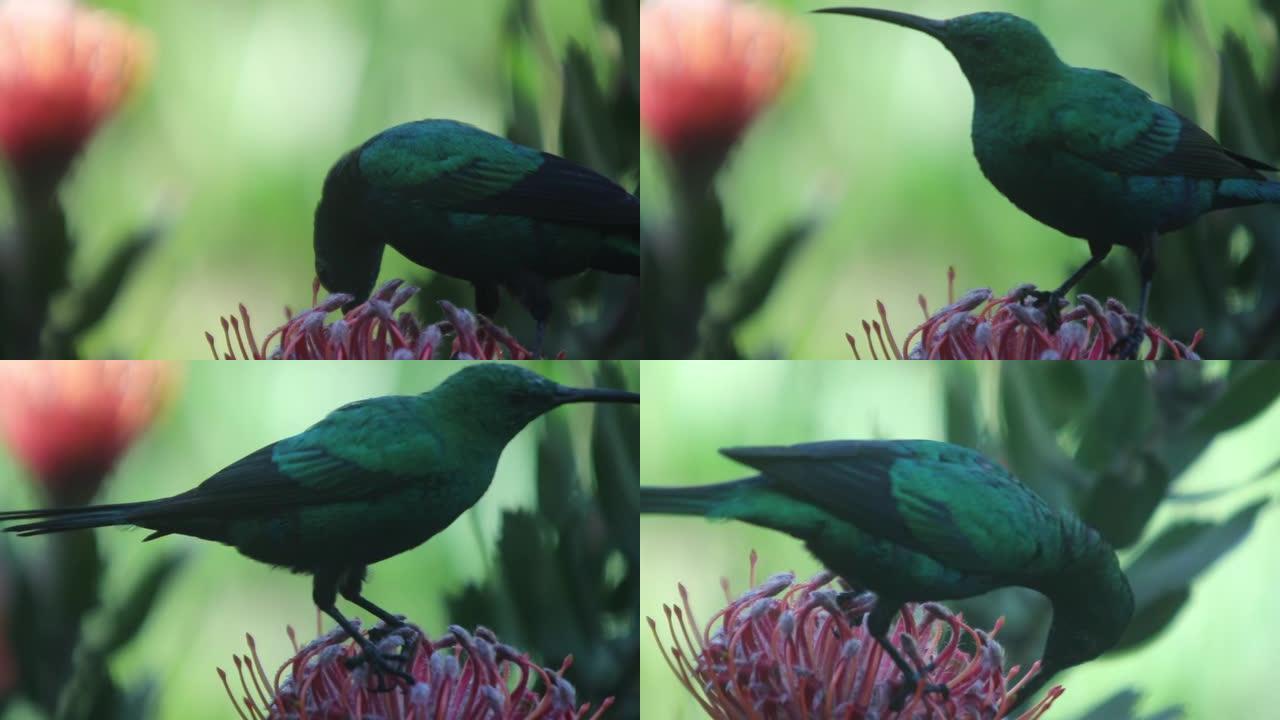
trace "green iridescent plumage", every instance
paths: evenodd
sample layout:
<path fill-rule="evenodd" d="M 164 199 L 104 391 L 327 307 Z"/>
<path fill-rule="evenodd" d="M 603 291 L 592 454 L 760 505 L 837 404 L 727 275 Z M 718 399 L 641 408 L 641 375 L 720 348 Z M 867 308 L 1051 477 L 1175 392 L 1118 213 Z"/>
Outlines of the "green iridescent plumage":
<path fill-rule="evenodd" d="M 549 281 L 594 269 L 612 273 L 639 275 L 639 201 L 615 183 L 593 171 L 559 157 L 523 146 L 469 125 L 449 120 L 425 120 L 399 125 L 379 133 L 338 160 L 328 174 L 315 215 L 314 245 L 317 276 L 329 291 L 348 293 L 363 302 L 376 283 L 384 247 L 388 245 L 419 265 L 472 282 L 477 291 L 477 310 L 490 315 L 498 306 L 498 286 L 505 287 L 532 313 L 541 331 L 550 312 Z"/>
<path fill-rule="evenodd" d="M 1060 299 L 1116 245 L 1128 247 L 1138 255 L 1142 286 L 1138 321 L 1116 350 L 1132 356 L 1138 352 L 1154 269 L 1158 235 L 1184 227 L 1202 215 L 1215 210 L 1264 203 L 1280 203 L 1280 183 L 1267 180 L 1259 171 L 1277 168 L 1223 148 L 1203 129 L 1115 73 L 1066 65 L 1034 23 L 1008 13 L 986 12 L 939 21 L 888 10 L 861 8 L 828 8 L 816 12 L 866 17 L 921 31 L 940 41 L 955 56 L 975 95 L 972 134 L 974 153 L 985 176 L 1010 201 L 1037 220 L 1068 235 L 1088 240 L 1093 257 L 1058 289 L 1040 295 L 1055 323 Z"/>
<path fill-rule="evenodd" d="M 868 626 L 904 673 L 903 697 L 913 689 L 920 675 L 885 638 L 893 617 L 904 603 L 966 598 L 1006 586 L 1024 586 L 1043 593 L 1053 603 L 1054 619 L 1042 658 L 1042 672 L 1024 689 L 1021 701 L 1040 688 L 1055 672 L 1096 657 L 1116 643 L 1133 613 L 1133 595 L 1111 547 L 1094 531 L 1068 512 L 1055 510 L 1004 469 L 976 451 L 950 444 L 923 440 L 823 442 L 784 447 L 734 448 L 721 451 L 761 474 L 734 482 L 685 488 L 641 487 L 641 512 L 694 515 L 738 520 L 784 532 L 802 540 L 820 562 L 855 586 L 870 589 L 880 596 Z"/>
<path fill-rule="evenodd" d="M 395 672 L 334 606 L 338 593 L 392 625 L 402 622 L 360 595 L 367 566 L 417 546 L 447 527 L 486 493 L 504 446 L 529 422 L 558 405 L 580 402 L 640 402 L 637 394 L 618 390 L 567 388 L 516 365 L 489 363 L 464 367 L 431 391 L 415 396 L 389 396 L 357 401 L 337 409 L 305 431 L 266 446 L 233 463 L 189 491 L 161 500 L 85 507 L 0 512 L 0 521 L 31 520 L 5 529 L 25 536 L 115 525 L 132 525 L 152 530 L 146 541 L 176 533 L 232 545 L 249 558 L 314 576 L 313 600 L 365 647 L 366 655 L 381 671 Z"/>

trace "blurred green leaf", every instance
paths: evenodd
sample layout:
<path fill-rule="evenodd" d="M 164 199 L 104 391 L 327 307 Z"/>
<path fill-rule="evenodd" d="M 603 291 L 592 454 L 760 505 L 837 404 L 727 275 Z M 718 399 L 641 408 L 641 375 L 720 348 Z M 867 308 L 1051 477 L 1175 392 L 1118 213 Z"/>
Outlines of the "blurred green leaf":
<path fill-rule="evenodd" d="M 1027 374 L 1025 378 L 1039 402 L 1038 408 L 1049 427 L 1056 431 L 1060 430 L 1072 420 L 1079 419 L 1081 403 L 1098 394 L 1089 392 L 1090 381 L 1098 382 L 1100 375 L 1102 381 L 1109 379 L 1112 369 L 1109 364 L 1099 364 L 1083 362 L 1053 362 L 1041 371 Z"/>
<path fill-rule="evenodd" d="M 181 551 L 167 551 L 152 561 L 132 587 L 126 593 L 122 601 L 103 611 L 102 624 L 102 635 L 93 642 L 98 652 L 105 656 L 109 656 L 124 647 L 136 637 L 161 594 L 185 559 L 185 553 Z"/>
<path fill-rule="evenodd" d="M 74 309 L 71 317 L 64 327 L 55 329 L 61 350 L 58 357 L 71 357 L 74 351 L 76 338 L 91 329 L 106 316 L 123 287 L 148 252 L 154 245 L 163 228 L 156 225 L 135 232 L 124 238 L 85 286 L 74 293 Z"/>
<path fill-rule="evenodd" d="M 539 512 L 551 521 L 554 526 L 561 527 L 570 519 L 571 500 L 580 484 L 574 461 L 567 424 L 563 418 L 549 414 L 545 419 L 544 432 L 539 442 L 537 484 Z"/>
<path fill-rule="evenodd" d="M 1141 719 L 1137 712 L 1137 706 L 1140 696 L 1136 690 L 1126 689 L 1119 692 L 1082 716 L 1079 720 L 1177 720 L 1182 717 L 1182 710 L 1177 707 L 1167 708 L 1155 714 Z"/>
<path fill-rule="evenodd" d="M 1082 467 L 1093 472 L 1115 471 L 1132 465 L 1135 454 L 1143 449 L 1134 442 L 1141 442 L 1148 436 L 1154 419 L 1155 399 L 1143 363 L 1119 363 L 1109 366 L 1114 369 L 1108 382 L 1082 423 L 1082 438 L 1075 456 L 1076 462 Z"/>
<path fill-rule="evenodd" d="M 561 117 L 561 140 L 564 156 L 608 175 L 615 175 L 619 161 L 610 136 L 610 118 L 605 100 L 596 83 L 594 70 L 589 54 L 576 43 L 570 46 L 563 70 L 563 83 L 564 87 Z"/>
<path fill-rule="evenodd" d="M 638 509 L 640 437 L 638 408 L 628 405 L 600 405 L 595 411 L 592 435 L 592 457 L 600 505 L 604 515 L 604 520 L 614 544 L 623 549 L 630 563 L 638 564 L 640 559 Z M 600 365 L 597 382 L 599 387 L 628 387 L 619 367 L 611 362 Z"/>
<path fill-rule="evenodd" d="M 1125 570 L 1134 591 L 1135 601 L 1135 616 L 1145 621 L 1125 636 L 1124 646 L 1130 648 L 1142 644 L 1165 626 L 1185 600 L 1193 580 L 1242 541 L 1252 529 L 1257 514 L 1269 501 L 1263 500 L 1247 506 L 1225 521 L 1217 524 L 1199 521 L 1186 521 L 1168 527 L 1146 546 Z M 1163 618 L 1164 624 L 1155 623 Z"/>
<path fill-rule="evenodd" d="M 551 662 L 556 658 L 572 653 L 574 648 L 584 644 L 563 583 L 559 582 L 554 546 L 547 530 L 541 527 L 536 516 L 526 511 L 508 511 L 503 514 L 502 528 L 497 556 L 507 588 L 515 602 L 514 609 L 523 636 L 543 654 L 544 661 Z"/>
<path fill-rule="evenodd" d="M 980 448 L 979 413 L 976 372 L 973 365 L 968 363 L 947 363 L 944 367 L 944 419 L 945 437 L 948 442 L 975 449 Z"/>
<path fill-rule="evenodd" d="M 1121 652 L 1138 647 L 1154 637 L 1169 625 L 1190 599 L 1191 591 L 1189 586 L 1176 590 L 1170 591 L 1135 609 L 1135 613 L 1129 625 L 1114 648 L 1109 652 Z"/>
<path fill-rule="evenodd" d="M 75 660 L 73 674 L 64 687 L 54 714 L 54 720 L 127 720 L 120 712 L 121 692 L 100 655 L 92 652 L 78 652 Z"/>
<path fill-rule="evenodd" d="M 1034 396 L 1028 376 L 1034 372 L 1035 363 L 1001 363 L 1000 368 L 1000 405 L 1002 412 L 1004 448 L 1009 466 L 1013 473 L 1054 507 L 1071 507 L 1074 495 L 1088 486 L 1088 478 L 1061 449 L 1042 409 L 1045 399 Z"/>
<path fill-rule="evenodd" d="M 750 271 L 733 288 L 730 308 L 723 322 L 730 326 L 735 326 L 748 320 L 763 307 L 775 285 L 799 250 L 803 248 L 815 229 L 815 219 L 803 218 L 788 225 L 775 237 L 764 254 Z"/>
<path fill-rule="evenodd" d="M 1172 479 L 1160 458 L 1147 453 L 1119 469 L 1101 473 L 1080 513 L 1085 522 L 1097 529 L 1114 548 L 1123 549 L 1132 545 L 1140 539 L 1147 524 L 1165 497 Z"/>
<path fill-rule="evenodd" d="M 1233 429 L 1247 422 L 1267 408 L 1280 396 L 1280 363 L 1253 362 L 1249 363 L 1233 363 L 1233 375 L 1223 394 L 1195 421 L 1192 429 L 1195 434 L 1210 436 Z"/>

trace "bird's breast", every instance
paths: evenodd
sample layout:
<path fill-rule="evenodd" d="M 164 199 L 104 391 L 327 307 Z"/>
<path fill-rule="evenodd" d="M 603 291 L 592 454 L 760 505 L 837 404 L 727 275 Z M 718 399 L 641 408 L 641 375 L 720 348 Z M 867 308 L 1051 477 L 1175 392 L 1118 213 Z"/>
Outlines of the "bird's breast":
<path fill-rule="evenodd" d="M 400 489 L 365 500 L 304 506 L 266 518 L 246 518 L 235 523 L 231 530 L 231 541 L 244 555 L 260 561 L 303 571 L 325 566 L 371 564 L 414 548 L 440 532 L 476 503 L 488 487 L 493 472 L 490 466 L 487 473 L 480 469 L 424 477 Z"/>
<path fill-rule="evenodd" d="M 1122 245 L 1135 245 L 1151 231 L 1165 232 L 1184 226 L 1212 207 L 1216 182 L 1180 176 L 1131 176 L 1108 170 L 1063 148 L 1050 137 L 1044 137 L 1023 123 L 1003 117 L 985 121 L 976 113 L 972 138 L 975 156 L 984 175 L 1014 205 L 1040 222 L 1070 236 L 1105 241 Z"/>

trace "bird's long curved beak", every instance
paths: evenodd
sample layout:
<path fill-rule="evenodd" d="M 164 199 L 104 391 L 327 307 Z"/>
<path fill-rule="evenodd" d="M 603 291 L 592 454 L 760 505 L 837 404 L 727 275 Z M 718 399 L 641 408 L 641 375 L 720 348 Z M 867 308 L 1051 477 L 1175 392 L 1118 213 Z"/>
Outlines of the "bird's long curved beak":
<path fill-rule="evenodd" d="M 623 403 L 640 404 L 640 394 L 632 392 L 605 388 L 574 388 L 561 386 L 558 395 L 561 404 L 584 402 L 613 403 Z"/>
<path fill-rule="evenodd" d="M 941 41 L 947 21 L 931 19 L 905 13 L 889 10 L 871 8 L 849 7 L 833 7 L 812 11 L 818 13 L 849 15 L 874 19 L 920 31 Z"/>

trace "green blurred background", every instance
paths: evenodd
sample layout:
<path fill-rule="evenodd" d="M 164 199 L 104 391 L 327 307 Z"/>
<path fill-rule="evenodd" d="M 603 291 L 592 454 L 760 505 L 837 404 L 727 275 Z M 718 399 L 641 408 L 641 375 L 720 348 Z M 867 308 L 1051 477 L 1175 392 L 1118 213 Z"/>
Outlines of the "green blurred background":
<path fill-rule="evenodd" d="M 644 363 L 645 401 L 641 412 L 642 484 L 673 485 L 715 482 L 748 476 L 747 470 L 716 453 L 720 447 L 863 438 L 946 438 L 944 368 L 942 363 L 849 364 L 833 362 L 736 362 Z M 1280 618 L 1272 611 L 1280 585 L 1280 569 L 1273 552 L 1280 540 L 1280 518 L 1273 507 L 1263 508 L 1250 535 L 1194 582 L 1190 601 L 1155 640 L 1135 651 L 1086 664 L 1055 678 L 1067 689 L 1046 718 L 1078 719 L 1100 702 L 1129 687 L 1143 693 L 1140 717 L 1179 704 L 1188 718 L 1270 717 L 1262 710 L 1280 705 L 1280 689 L 1272 680 L 1280 655 Z M 698 518 L 643 517 L 641 521 L 642 561 L 640 611 L 663 625 L 662 605 L 680 601 L 675 585 L 685 584 L 695 616 L 701 624 L 725 604 L 719 578 L 727 576 L 734 596 L 746 589 L 751 549 L 760 552 L 760 577 L 791 569 L 804 579 L 820 569 L 798 540 L 740 523 L 712 523 Z M 1276 460 L 1275 439 L 1280 433 L 1280 403 L 1273 403 L 1250 422 L 1219 436 L 1177 481 L 1178 493 L 1224 487 L 1251 478 Z M 641 691 L 644 717 L 657 719 L 700 718 L 702 713 L 665 664 L 650 635 L 641 646 Z M 1172 522 L 1189 518 L 1220 520 L 1251 501 L 1275 496 L 1278 477 L 1273 472 L 1266 481 L 1207 503 L 1163 503 L 1148 531 L 1167 529 Z M 982 417 L 998 422 L 1001 417 L 996 387 L 1001 368 L 998 363 L 970 363 L 977 379 L 976 404 Z M 1215 363 L 1209 374 L 1223 378 L 1227 367 Z"/>
<path fill-rule="evenodd" d="M 63 190 L 73 232 L 82 238 L 72 275 L 78 277 L 99 266 L 125 234 L 160 217 L 170 226 L 126 286 L 107 319 L 87 338 L 81 350 L 85 357 L 209 358 L 203 334 L 243 301 L 253 316 L 259 337 L 283 320 L 283 306 L 309 307 L 312 277 L 312 217 L 326 171 L 342 153 L 390 125 L 430 117 L 455 118 L 502 135 L 510 108 L 513 67 L 536 87 L 543 149 L 559 152 L 559 65 L 551 68 L 505 44 L 503 23 L 511 3 L 406 0 L 282 0 L 264 3 L 253 0 L 93 0 L 92 5 L 109 8 L 150 33 L 154 47 L 152 72 L 123 110 L 93 141 Z M 602 74 L 618 53 L 617 39 L 600 30 L 598 3 L 575 0 L 541 0 L 535 9 L 552 55 L 563 61 L 571 41 L 585 48 Z M 426 272 L 388 251 L 380 277 L 421 281 Z M 524 329 L 519 307 L 505 300 L 498 322 Z M 452 302 L 474 309 L 472 291 L 459 289 Z M 0 218 L 8 217 L 7 197 L 0 199 Z M 433 305 L 427 322 L 441 319 Z"/>
<path fill-rule="evenodd" d="M 252 633 L 269 673 L 294 654 L 284 628 L 294 626 L 301 644 L 316 635 L 317 613 L 311 601 L 311 580 L 247 560 L 229 547 L 176 536 L 142 546 L 143 532 L 112 528 L 97 532 L 106 565 L 103 598 L 111 605 L 149 563 L 166 550 L 186 549 L 186 559 L 152 611 L 136 640 L 109 666 L 118 685 L 133 692 L 149 679 L 155 681 L 156 718 L 223 718 L 235 716 L 214 667 L 228 669 L 237 692 L 232 655 L 248 653 L 244 633 Z M 429 363 L 200 363 L 174 367 L 183 376 L 168 408 L 125 456 L 96 502 L 117 502 L 162 497 L 190 488 L 224 466 L 270 442 L 301 431 L 345 402 L 385 394 L 412 394 L 429 390 L 460 366 Z M 487 581 L 504 510 L 535 506 L 538 444 L 548 421 L 540 418 L 506 448 L 489 491 L 474 508 L 424 546 L 372 566 L 366 590 L 370 599 L 417 622 L 431 637 L 439 637 L 454 619 L 446 613 L 445 597 L 461 593 L 466 583 Z M 577 477 L 590 478 L 593 408 L 578 406 L 556 413 L 572 437 Z M 0 450 L 0 508 L 24 508 L 36 505 L 39 498 L 7 452 Z M 598 385 L 596 363 L 542 362 L 526 365 L 564 385 Z M 1 538 L 29 569 L 45 548 L 48 538 L 17 539 Z M 41 717 L 16 701 L 4 717 L 17 719 Z M 623 365 L 627 387 L 638 388 L 638 366 Z M 364 614 L 340 601 L 350 617 Z M 9 617 L 10 625 L 24 622 L 22 617 Z M 539 660 L 558 666 L 561 658 Z M 322 625 L 326 631 L 334 625 L 326 617 Z"/>
<path fill-rule="evenodd" d="M 798 218 L 814 214 L 825 220 L 814 237 L 796 253 L 762 311 L 743 327 L 736 340 L 749 357 L 846 358 L 851 354 L 843 334 L 875 316 L 875 300 L 884 300 L 899 340 L 922 318 L 915 298 L 923 292 L 933 310 L 946 303 L 948 266 L 957 268 L 957 292 L 986 285 L 1001 293 L 1022 282 L 1054 288 L 1088 258 L 1087 244 L 1043 226 L 1015 208 L 983 178 L 972 153 L 969 135 L 972 107 L 970 89 L 953 58 L 934 40 L 921 34 L 867 19 L 799 14 L 796 20 L 810 29 L 809 61 L 775 104 L 748 132 L 717 182 L 735 242 L 728 261 L 731 274 L 742 275 L 755 266 L 778 233 Z M 1038 24 L 1067 63 L 1117 71 L 1164 102 L 1170 102 L 1168 37 L 1159 24 L 1169 2 L 1001 0 L 897 0 L 893 2 L 818 0 L 754 0 L 800 13 L 835 4 L 877 6 L 939 18 L 986 10 L 1014 12 Z M 1216 48 L 1229 28 L 1241 35 L 1253 59 L 1255 71 L 1270 79 L 1275 71 L 1263 60 L 1274 53 L 1277 33 L 1252 0 L 1192 0 L 1183 4 L 1204 24 L 1205 38 L 1191 32 L 1195 40 Z M 1192 64 L 1196 105 L 1192 118 L 1214 132 L 1218 69 L 1201 54 L 1183 46 L 1174 61 Z M 648 189 L 643 208 L 646 223 L 669 216 L 670 198 L 652 139 L 642 136 L 641 176 Z M 1118 250 L 1106 263 L 1128 288 L 1137 284 L 1133 254 Z M 1136 308 L 1136 291 L 1120 298 Z M 1191 241 L 1185 235 L 1165 243 Z"/>

